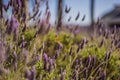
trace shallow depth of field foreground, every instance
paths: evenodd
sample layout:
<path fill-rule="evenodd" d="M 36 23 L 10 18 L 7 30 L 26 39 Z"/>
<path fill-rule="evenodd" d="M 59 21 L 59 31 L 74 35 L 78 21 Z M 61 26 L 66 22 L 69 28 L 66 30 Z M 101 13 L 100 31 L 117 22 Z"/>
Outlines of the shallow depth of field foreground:
<path fill-rule="evenodd" d="M 99 18 L 97 22 L 92 22 L 90 26 L 89 30 L 82 31 L 82 27 L 81 29 L 78 25 L 71 25 L 67 24 L 67 25 L 62 22 L 62 16 L 69 14 L 69 13 L 72 8 L 66 6 L 65 9 L 59 5 L 63 5 L 62 0 L 58 0 L 58 15 L 54 25 L 51 24 L 50 21 L 51 14 L 49 8 L 49 0 L 8 0 L 8 4 L 6 6 L 5 1 L 6 0 L 0 0 L 0 80 L 120 80 L 120 26 L 116 25 L 112 27 L 109 28 L 104 25 L 100 19 Z M 45 17 L 41 18 L 40 17 L 42 13 L 39 8 L 43 4 L 46 6 L 44 12 L 44 16 Z M 31 7 L 27 4 L 31 2 L 28 1 L 33 1 L 34 3 L 33 7 L 33 11 L 29 11 L 29 7 Z M 81 17 L 79 13 L 76 16 L 75 21 L 76 21 Z M 81 20 L 83 22 L 86 16 L 84 15 Z M 11 17 L 6 16 L 10 13 L 11 13 Z M 70 21 L 71 17 L 67 20 Z"/>

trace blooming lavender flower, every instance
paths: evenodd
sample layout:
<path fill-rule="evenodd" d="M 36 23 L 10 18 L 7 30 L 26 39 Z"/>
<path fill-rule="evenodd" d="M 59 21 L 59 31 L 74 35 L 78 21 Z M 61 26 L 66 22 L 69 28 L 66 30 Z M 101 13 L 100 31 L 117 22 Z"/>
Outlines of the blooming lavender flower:
<path fill-rule="evenodd" d="M 30 80 L 31 76 L 31 71 L 27 68 L 25 72 L 25 78 L 28 78 Z"/>
<path fill-rule="evenodd" d="M 49 61 L 48 63 L 49 59 L 49 58 L 47 54 L 45 53 L 43 54 L 44 64 L 44 69 L 48 71 L 49 65 Z"/>
<path fill-rule="evenodd" d="M 22 4 L 21 0 L 16 0 L 18 1 L 18 5 L 20 9 L 22 5 Z"/>
<path fill-rule="evenodd" d="M 36 80 L 36 71 L 34 65 L 31 70 L 31 79 L 29 80 Z"/>
<path fill-rule="evenodd" d="M 44 52 L 43 57 L 44 61 L 47 62 L 48 60 L 48 55 L 45 53 Z"/>
<path fill-rule="evenodd" d="M 49 58 L 49 67 L 48 71 L 51 72 L 54 66 L 54 59 Z"/>

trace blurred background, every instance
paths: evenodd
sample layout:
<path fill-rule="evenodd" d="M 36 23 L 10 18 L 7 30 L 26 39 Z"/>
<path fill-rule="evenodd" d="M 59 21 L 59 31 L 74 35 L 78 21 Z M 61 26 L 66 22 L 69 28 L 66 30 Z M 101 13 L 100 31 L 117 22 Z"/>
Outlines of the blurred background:
<path fill-rule="evenodd" d="M 120 18 L 120 0 L 48 0 L 49 8 L 51 15 L 50 19 L 50 23 L 54 25 L 56 20 L 59 18 L 57 17 L 59 12 L 58 7 L 59 9 L 59 1 L 63 2 L 62 3 L 62 22 L 65 24 L 73 24 L 77 25 L 75 24 L 82 26 L 88 26 L 94 22 L 96 22 L 98 19 L 99 18 L 103 20 L 106 24 L 106 25 L 110 25 L 111 26 L 115 24 L 119 25 L 120 20 L 115 18 Z M 40 8 L 39 8 L 42 13 L 41 14 L 40 18 L 44 18 L 44 17 L 46 6 L 45 0 L 40 0 L 43 2 L 40 2 Z M 27 0 L 29 1 L 28 3 L 29 7 L 28 8 L 31 13 L 33 12 L 33 9 L 35 4 L 34 0 Z M 6 14 L 3 15 L 8 17 L 10 18 L 12 14 L 12 10 L 10 7 L 8 11 Z M 6 5 L 7 5 L 10 0 L 0 0 Z M 65 9 L 67 6 L 68 10 L 70 7 L 70 9 L 69 13 L 65 13 Z M 79 12 L 79 16 L 78 20 L 75 20 L 75 19 L 78 14 Z M 84 19 L 85 17 L 84 21 L 82 20 L 84 16 Z M 68 20 L 69 18 L 69 22 Z"/>

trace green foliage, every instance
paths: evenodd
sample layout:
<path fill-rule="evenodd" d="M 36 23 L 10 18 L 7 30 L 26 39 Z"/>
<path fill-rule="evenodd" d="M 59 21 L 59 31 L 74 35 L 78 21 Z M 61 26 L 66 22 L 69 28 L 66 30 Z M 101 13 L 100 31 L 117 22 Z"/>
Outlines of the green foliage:
<path fill-rule="evenodd" d="M 25 41 L 29 41 L 32 40 L 35 34 L 35 30 L 29 30 L 25 31 L 23 35 L 24 35 L 25 39 Z"/>

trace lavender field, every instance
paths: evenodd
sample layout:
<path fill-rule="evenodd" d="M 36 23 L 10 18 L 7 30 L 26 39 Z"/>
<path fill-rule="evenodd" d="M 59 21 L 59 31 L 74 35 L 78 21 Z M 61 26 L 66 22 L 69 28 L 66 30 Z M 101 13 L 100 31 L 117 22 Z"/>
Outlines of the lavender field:
<path fill-rule="evenodd" d="M 120 31 L 118 26 L 113 26 L 113 28 L 107 28 L 103 25 L 101 20 L 99 18 L 96 23 L 91 25 L 92 26 L 89 30 L 85 32 L 81 32 L 78 25 L 75 25 L 71 27 L 71 25 L 64 25 L 61 18 L 62 14 L 61 12 L 63 11 L 67 14 L 70 12 L 71 8 L 67 6 L 65 8 L 61 8 L 62 0 L 58 0 L 59 5 L 58 8 L 59 8 L 58 13 L 58 19 L 55 23 L 55 25 L 50 24 L 50 16 L 52 15 L 49 10 L 49 5 L 48 0 L 33 0 L 35 4 L 33 6 L 33 12 L 29 12 L 28 8 L 29 8 L 28 2 L 31 0 L 8 0 L 8 4 L 6 5 L 4 4 L 4 0 L 0 0 L 0 80 L 120 80 Z M 39 7 L 43 4 L 47 5 L 46 6 L 45 13 L 43 18 L 38 18 L 42 15 L 41 14 Z M 79 12 L 75 18 L 76 22 L 80 16 Z M 81 20 L 84 21 L 85 17 L 85 15 L 83 15 Z M 11 13 L 11 17 L 8 17 L 6 14 L 10 15 L 8 14 Z M 68 20 L 68 23 L 71 19 L 71 16 Z M 12 10 L 9 12 L 10 8 Z M 29 23 L 33 23 L 32 25 Z"/>

